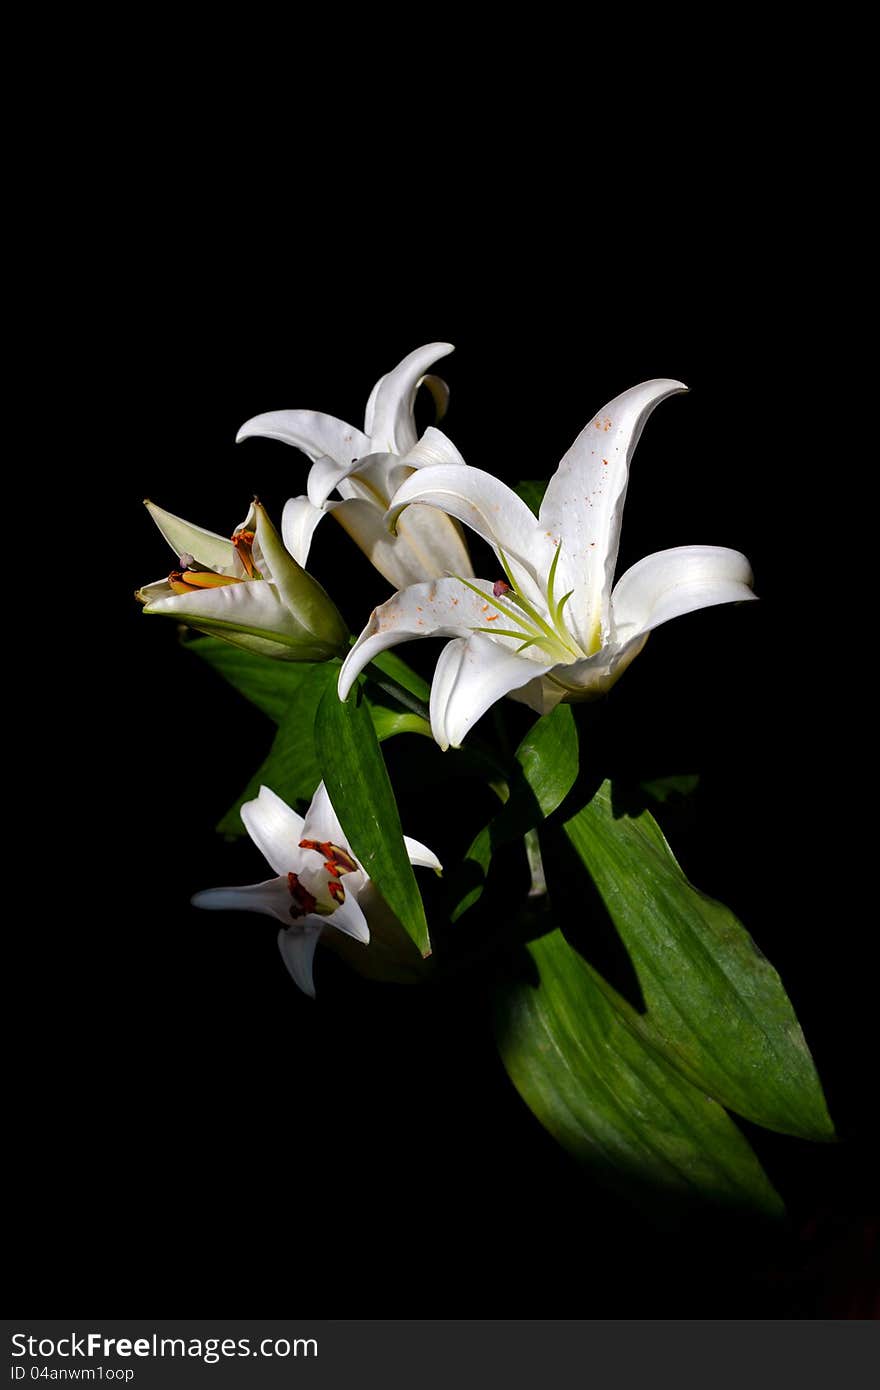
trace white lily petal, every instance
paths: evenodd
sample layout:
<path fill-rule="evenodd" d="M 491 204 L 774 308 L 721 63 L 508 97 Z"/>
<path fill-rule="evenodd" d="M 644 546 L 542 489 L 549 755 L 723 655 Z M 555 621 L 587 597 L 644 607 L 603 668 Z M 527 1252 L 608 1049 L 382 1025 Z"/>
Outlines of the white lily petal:
<path fill-rule="evenodd" d="M 160 599 L 173 596 L 174 592 L 169 583 L 167 578 L 163 578 L 140 587 L 136 592 L 136 596 L 143 604 L 148 605 Z"/>
<path fill-rule="evenodd" d="M 327 656 L 327 644 L 320 642 L 297 620 L 283 601 L 275 585 L 265 581 L 246 581 L 190 593 L 153 599 L 144 607 L 144 612 L 171 617 L 205 631 L 213 631 L 234 641 L 237 633 L 244 633 L 257 647 L 261 642 L 266 650 L 283 657 L 287 653 L 292 660 L 324 660 Z"/>
<path fill-rule="evenodd" d="M 542 577 L 537 571 L 538 542 L 543 530 L 524 501 L 506 485 L 487 472 L 467 465 L 439 464 L 420 468 L 397 490 L 386 516 L 386 524 L 393 526 L 404 509 L 413 504 L 422 504 L 440 509 L 473 529 L 491 545 L 517 560 L 538 580 Z"/>
<path fill-rule="evenodd" d="M 274 878 L 258 884 L 202 890 L 194 894 L 191 899 L 192 905 L 201 909 L 226 911 L 231 910 L 242 911 L 271 916 L 285 924 L 290 922 L 291 898 L 286 878 Z"/>
<path fill-rule="evenodd" d="M 359 497 L 369 502 L 383 514 L 400 479 L 396 477 L 400 461 L 396 455 L 385 453 L 370 453 L 350 463 L 347 468 L 338 468 L 332 480 L 329 470 L 318 471 L 321 465 L 315 465 L 309 481 L 309 497 L 318 505 L 322 505 L 335 486 L 342 498 Z M 394 486 L 389 486 L 390 477 L 395 479 Z"/>
<path fill-rule="evenodd" d="M 753 581 L 749 562 L 743 554 L 728 548 L 709 546 L 682 546 L 658 552 L 643 558 L 621 576 L 613 591 L 611 600 L 615 629 L 619 638 L 628 639 L 639 633 L 645 633 L 675 617 L 703 608 L 729 602 L 749 601 L 756 598 L 750 587 Z"/>
<path fill-rule="evenodd" d="M 282 515 L 281 531 L 283 542 L 286 548 L 301 567 L 305 568 L 314 531 L 325 514 L 322 508 L 314 506 L 306 495 L 288 499 L 285 504 Z"/>
<path fill-rule="evenodd" d="M 438 424 L 447 413 L 450 396 L 450 388 L 444 379 L 434 374 L 427 374 L 421 379 L 420 386 L 425 388 L 430 394 L 434 403 L 435 411 L 435 420 Z"/>
<path fill-rule="evenodd" d="M 356 897 L 369 880 L 365 870 L 361 867 L 350 848 L 348 840 L 329 798 L 323 780 L 317 788 L 305 818 L 300 841 L 328 842 L 347 852 L 358 866 L 356 870 L 343 874 L 342 879 L 347 897 Z M 311 886 L 326 880 L 326 872 L 317 873 L 317 866 L 324 858 L 317 850 L 302 850 L 305 857 L 303 873 Z"/>
<path fill-rule="evenodd" d="M 454 578 L 446 578 L 409 586 L 375 609 L 342 665 L 338 685 L 339 698 L 346 698 L 358 674 L 378 653 L 398 643 L 420 638 L 441 636 L 469 637 L 475 627 L 485 627 L 489 621 L 503 621 L 494 605 L 492 586 L 488 581 L 477 579 L 472 581 L 485 598 Z"/>
<path fill-rule="evenodd" d="M 512 691 L 521 688 L 550 669 L 552 663 L 540 664 L 511 650 L 483 633 L 475 633 L 467 639 L 456 639 L 445 647 L 438 661 L 431 689 L 430 705 L 432 732 L 441 749 L 459 746 L 467 732 L 492 704 Z"/>
<path fill-rule="evenodd" d="M 392 537 L 384 522 L 383 513 L 372 503 L 360 498 L 352 498 L 339 503 L 327 503 L 335 518 L 394 589 L 401 590 L 425 580 L 426 574 L 441 577 L 453 572 L 470 578 L 473 572 L 471 560 L 461 534 L 453 521 L 438 511 L 424 509 L 424 516 L 411 512 L 402 518 L 398 535 Z"/>
<path fill-rule="evenodd" d="M 430 366 L 453 351 L 453 345 L 446 343 L 432 343 L 415 350 L 402 360 L 392 371 L 381 378 L 374 387 L 366 408 L 364 430 L 373 442 L 373 448 L 403 455 L 416 444 L 417 437 L 413 410 L 416 392 L 420 381 Z"/>
<path fill-rule="evenodd" d="M 274 438 L 300 449 L 314 462 L 325 457 L 342 466 L 347 466 L 352 459 L 371 452 L 369 439 L 356 427 L 327 414 L 305 410 L 283 410 L 258 415 L 247 421 L 237 433 L 236 442 L 255 436 Z"/>
<path fill-rule="evenodd" d="M 306 852 L 299 848 L 299 842 L 304 836 L 304 820 L 275 793 L 268 787 L 262 785 L 257 798 L 244 803 L 241 809 L 241 818 L 251 839 L 277 874 L 299 873 L 304 865 Z"/>
<path fill-rule="evenodd" d="M 321 842 L 328 841 L 342 848 L 348 848 L 347 840 L 335 811 L 331 803 L 325 784 L 321 781 L 316 790 L 305 817 L 299 839 L 309 839 Z"/>
<path fill-rule="evenodd" d="M 648 633 L 643 632 L 620 641 L 611 641 L 591 657 L 567 664 L 559 664 L 550 669 L 543 681 L 543 712 L 549 712 L 561 698 L 576 701 L 592 699 L 609 691 L 647 641 Z M 535 702 L 531 707 L 540 708 Z"/>
<path fill-rule="evenodd" d="M 314 917 L 308 917 L 304 924 L 292 926 L 279 932 L 278 939 L 278 946 L 286 967 L 297 985 L 308 997 L 315 998 L 313 974 L 313 964 L 315 949 L 324 924 Z"/>
<path fill-rule="evenodd" d="M 436 855 L 427 847 L 420 842 L 411 837 L 404 835 L 403 838 L 410 863 L 415 866 L 430 868 L 437 872 L 442 872 L 442 865 Z"/>
<path fill-rule="evenodd" d="M 346 892 L 345 899 L 335 909 L 327 921 L 330 926 L 365 944 L 370 942 L 370 931 L 365 915 L 350 884 L 351 876 L 347 875 L 342 879 Z"/>
<path fill-rule="evenodd" d="M 658 378 L 641 384 L 615 398 L 585 427 L 561 461 L 546 490 L 539 513 L 542 528 L 562 543 L 556 586 L 559 595 L 573 589 L 566 611 L 566 620 L 586 652 L 591 652 L 608 632 L 609 597 L 617 560 L 622 512 L 628 483 L 629 463 L 644 426 L 653 409 L 669 395 L 688 390 L 681 381 Z"/>
<path fill-rule="evenodd" d="M 466 462 L 452 441 L 438 428 L 432 426 L 427 428 L 416 444 L 400 459 L 400 463 L 415 468 L 444 464 L 453 464 L 466 467 Z"/>
<path fill-rule="evenodd" d="M 298 628 L 313 639 L 317 646 L 324 645 L 326 657 L 332 654 L 347 643 L 348 635 L 346 627 L 334 604 L 318 581 L 297 563 L 285 547 L 281 538 L 261 504 L 256 505 L 256 540 L 270 569 L 269 575 Z"/>
<path fill-rule="evenodd" d="M 230 539 L 188 522 L 146 500 L 145 505 L 156 525 L 176 555 L 188 554 L 193 556 L 199 564 L 222 573 L 232 573 L 235 559 L 235 550 Z"/>

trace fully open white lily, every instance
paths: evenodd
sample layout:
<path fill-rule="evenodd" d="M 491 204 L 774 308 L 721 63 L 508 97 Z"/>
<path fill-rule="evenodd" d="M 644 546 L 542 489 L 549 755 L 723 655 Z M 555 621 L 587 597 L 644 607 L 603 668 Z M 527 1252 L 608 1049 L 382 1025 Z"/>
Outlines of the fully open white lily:
<path fill-rule="evenodd" d="M 449 343 L 431 343 L 413 352 L 375 384 L 367 405 L 363 431 L 332 416 L 307 410 L 289 410 L 265 413 L 248 420 L 238 432 L 237 443 L 254 435 L 278 439 L 299 449 L 312 461 L 305 495 L 288 500 L 282 518 L 282 535 L 288 548 L 304 566 L 314 530 L 324 515 L 331 513 L 395 589 L 451 572 L 472 575 L 470 558 L 459 525 L 440 511 L 413 513 L 401 523 L 397 536 L 390 535 L 383 517 L 398 486 L 418 468 L 445 463 L 467 466 L 450 440 L 438 429 L 430 427 L 418 440 L 413 408 L 419 385 L 425 385 L 434 397 L 439 419 L 445 411 L 449 390 L 439 377 L 426 374 L 429 367 L 454 349 Z"/>
<path fill-rule="evenodd" d="M 387 516 L 391 526 L 412 503 L 439 508 L 471 527 L 492 546 L 505 578 L 494 581 L 450 577 L 411 586 L 376 609 L 341 668 L 338 693 L 345 700 L 358 673 L 377 653 L 399 642 L 430 636 L 452 637 L 439 658 L 431 692 L 431 723 L 440 747 L 458 746 L 470 727 L 496 700 L 508 694 L 545 714 L 563 700 L 582 700 L 608 691 L 643 646 L 652 629 L 674 617 L 711 605 L 753 599 L 750 564 L 740 552 L 713 546 L 683 546 L 649 555 L 630 568 L 612 588 L 631 456 L 648 416 L 660 401 L 687 388 L 680 382 L 662 379 L 645 382 L 615 398 L 580 433 L 550 481 L 537 518 L 519 496 L 493 476 L 479 469 L 448 464 L 425 467 L 399 487 Z"/>
<path fill-rule="evenodd" d="M 348 640 L 344 622 L 323 588 L 286 549 L 260 503 L 254 501 L 244 522 L 227 538 L 187 522 L 147 501 L 148 510 L 179 561 L 168 577 L 143 587 L 136 595 L 145 606 L 145 613 L 169 616 L 200 631 L 223 638 L 240 647 L 285 660 L 322 661 L 343 653 Z"/>
<path fill-rule="evenodd" d="M 278 936 L 279 949 L 289 972 L 301 990 L 314 998 L 313 961 L 316 944 L 325 927 L 335 928 L 364 945 L 371 940 L 367 917 L 376 894 L 370 879 L 352 853 L 322 781 L 303 819 L 272 791 L 263 785 L 256 799 L 244 804 L 240 814 L 250 836 L 278 876 L 256 885 L 203 890 L 192 897 L 193 905 L 211 910 L 239 910 L 272 916 L 282 923 Z M 418 841 L 403 837 L 411 864 L 439 870 L 441 866 L 435 855 Z"/>

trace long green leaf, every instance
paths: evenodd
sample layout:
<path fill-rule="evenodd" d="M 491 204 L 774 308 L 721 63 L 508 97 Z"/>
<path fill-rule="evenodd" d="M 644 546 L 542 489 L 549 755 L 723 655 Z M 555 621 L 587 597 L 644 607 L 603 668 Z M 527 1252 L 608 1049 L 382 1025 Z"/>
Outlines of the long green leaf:
<path fill-rule="evenodd" d="M 558 1142 L 608 1184 L 651 1205 L 697 1200 L 750 1209 L 772 1216 L 782 1215 L 782 1204 L 744 1137 L 721 1107 L 688 1082 L 636 1029 L 633 1009 L 555 931 L 528 946 L 538 980 L 505 981 L 496 991 L 496 1034 L 505 1068 L 524 1100 Z"/>
<path fill-rule="evenodd" d="M 243 804 L 257 796 L 261 786 L 266 785 L 290 805 L 296 807 L 297 802 L 310 801 L 321 779 L 321 770 L 315 745 L 315 724 L 319 705 L 326 691 L 335 691 L 339 667 L 333 662 L 303 668 L 307 674 L 291 697 L 289 708 L 282 716 L 269 752 L 241 794 L 219 822 L 217 828 L 220 833 L 234 837 L 246 834 L 240 813 Z"/>
<path fill-rule="evenodd" d="M 338 663 L 321 664 L 284 662 L 246 651 L 220 639 L 202 636 L 195 638 L 186 637 L 184 648 L 205 661 L 248 700 L 260 709 L 277 724 L 281 723 L 292 702 L 314 680 L 314 671 L 326 669 L 328 664 L 338 675 Z"/>
<path fill-rule="evenodd" d="M 605 782 L 589 804 L 565 823 L 565 832 L 592 877 L 633 962 L 647 1008 L 647 1021 L 662 1039 L 668 1056 L 683 1074 L 729 1109 L 772 1130 L 817 1140 L 835 1137 L 816 1070 L 796 1017 L 778 975 L 731 910 L 694 889 L 684 875 L 654 818 L 646 811 L 634 817 L 614 817 L 610 784 Z"/>
<path fill-rule="evenodd" d="M 431 953 L 425 910 L 403 841 L 397 806 L 367 702 L 360 687 L 346 702 L 339 701 L 334 684 L 321 699 L 315 728 L 316 742 L 323 780 L 353 851 L 387 903 L 423 955 Z"/>
<path fill-rule="evenodd" d="M 571 711 L 567 705 L 559 705 L 554 711 L 536 721 L 516 750 L 515 759 L 520 775 L 511 779 L 509 797 L 501 811 L 475 837 L 455 878 L 452 888 L 451 920 L 455 921 L 481 897 L 493 853 L 502 846 L 524 836 L 557 808 L 571 789 L 578 770 L 578 737 Z"/>

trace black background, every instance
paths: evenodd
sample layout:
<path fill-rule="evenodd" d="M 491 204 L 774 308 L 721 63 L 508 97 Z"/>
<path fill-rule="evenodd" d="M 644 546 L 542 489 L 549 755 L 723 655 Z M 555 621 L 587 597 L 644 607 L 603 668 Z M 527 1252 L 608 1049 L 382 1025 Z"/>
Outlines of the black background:
<path fill-rule="evenodd" d="M 817 712 L 814 642 L 825 516 L 789 427 L 793 410 L 822 409 L 810 319 L 777 245 L 657 265 L 648 229 L 629 266 L 612 266 L 545 227 L 389 218 L 365 245 L 360 217 L 335 207 L 333 237 L 292 220 L 218 237 L 223 205 L 181 223 L 171 196 L 112 221 L 77 308 L 100 348 L 77 361 L 69 320 L 62 374 L 74 388 L 76 452 L 54 456 L 51 497 L 59 570 L 48 585 L 56 619 L 31 664 L 47 674 L 49 751 L 35 754 L 33 901 L 10 928 L 18 960 L 14 991 L 13 1218 L 23 1300 L 94 1299 L 112 1311 L 130 1306 L 373 1316 L 838 1316 L 864 1309 L 863 1249 L 871 1171 L 850 989 L 859 972 L 862 924 L 833 904 L 827 873 L 835 747 Z M 173 624 L 144 619 L 131 593 L 166 570 L 168 551 L 140 504 L 143 496 L 216 531 L 232 531 L 256 491 L 274 514 L 304 485 L 307 461 L 277 442 L 233 443 L 239 424 L 264 409 L 307 406 L 359 423 L 371 384 L 419 343 L 452 340 L 457 352 L 438 369 L 453 388 L 446 428 L 468 461 L 509 479 L 547 476 L 590 415 L 621 390 L 649 376 L 679 376 L 692 390 L 657 409 L 637 451 L 624 524 L 620 569 L 651 550 L 695 541 L 736 547 L 751 557 L 760 603 L 685 617 L 657 632 L 608 702 L 601 758 L 621 778 L 699 771 L 698 809 L 669 828 L 690 878 L 734 907 L 783 976 L 814 1053 L 844 1144 L 821 1148 L 749 1131 L 793 1215 L 782 1237 L 654 1233 L 627 1205 L 595 1188 L 541 1129 L 509 1085 L 494 1051 L 488 1004 L 490 968 L 419 990 L 370 987 L 320 951 L 315 1004 L 294 990 L 265 920 L 197 914 L 187 903 L 194 889 L 261 877 L 262 861 L 249 842 L 226 846 L 211 830 L 269 747 L 270 726 L 178 646 Z M 356 630 L 386 588 L 339 529 L 327 521 L 314 540 L 314 567 Z M 433 846 L 439 821 L 452 846 L 470 839 L 473 811 L 449 796 L 403 804 L 404 828 Z M 437 649 L 403 654 L 429 668 Z"/>

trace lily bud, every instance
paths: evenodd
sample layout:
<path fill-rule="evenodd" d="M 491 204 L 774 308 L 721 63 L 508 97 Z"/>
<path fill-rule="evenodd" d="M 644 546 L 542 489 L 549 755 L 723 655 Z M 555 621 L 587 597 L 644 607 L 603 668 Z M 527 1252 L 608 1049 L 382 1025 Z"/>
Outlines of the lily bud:
<path fill-rule="evenodd" d="M 348 636 L 340 614 L 322 587 L 287 552 L 261 504 L 254 501 L 245 520 L 229 539 L 197 527 L 147 501 L 148 510 L 175 554 L 177 562 L 166 578 L 147 585 L 136 593 L 146 613 L 171 617 L 201 632 L 220 637 L 244 649 L 284 660 L 318 662 L 344 655 Z"/>

